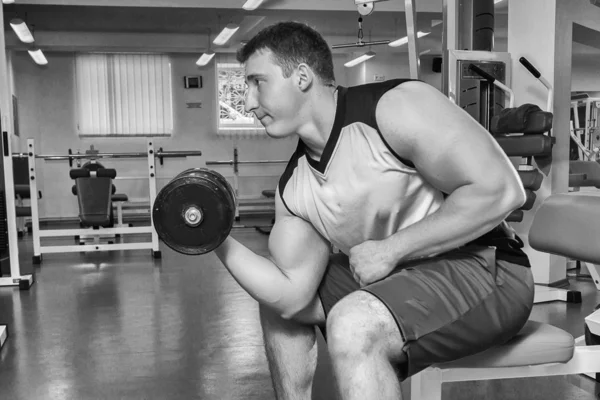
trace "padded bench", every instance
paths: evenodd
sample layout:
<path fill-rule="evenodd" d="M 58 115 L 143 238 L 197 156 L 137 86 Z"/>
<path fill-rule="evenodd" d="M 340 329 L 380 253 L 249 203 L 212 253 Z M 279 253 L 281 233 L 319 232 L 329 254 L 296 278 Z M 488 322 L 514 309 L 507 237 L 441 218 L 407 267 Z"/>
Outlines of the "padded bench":
<path fill-rule="evenodd" d="M 600 372 L 600 346 L 576 346 L 572 335 L 558 327 L 535 321 L 528 321 L 522 330 L 510 341 L 477 354 L 452 362 L 435 365 L 412 377 L 411 390 L 411 400 L 442 400 L 442 383 L 449 382 L 515 378 L 578 374 Z M 597 243 L 597 239 L 600 235 L 600 226 L 593 222 L 600 218 L 600 197 L 571 193 L 553 195 L 547 198 L 536 213 L 529 234 L 529 244 L 536 250 L 593 263 L 600 264 L 600 247 Z"/>

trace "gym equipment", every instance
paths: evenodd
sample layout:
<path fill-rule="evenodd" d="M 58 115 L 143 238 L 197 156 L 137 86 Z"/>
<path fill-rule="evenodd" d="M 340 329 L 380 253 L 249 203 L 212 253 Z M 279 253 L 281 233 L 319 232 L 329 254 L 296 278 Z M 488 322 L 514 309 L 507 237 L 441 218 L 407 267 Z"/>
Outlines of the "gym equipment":
<path fill-rule="evenodd" d="M 76 181 L 73 190 L 78 199 L 80 221 L 83 227 L 109 227 L 113 225 L 111 197 L 114 187 L 112 181 L 116 176 L 116 170 L 112 169 L 107 169 L 101 164 L 94 161 L 86 163 L 81 169 L 72 169 L 69 176 Z"/>
<path fill-rule="evenodd" d="M 78 154 L 58 155 L 36 155 L 34 139 L 27 139 L 27 153 L 16 153 L 11 156 L 15 158 L 27 158 L 30 183 L 33 244 L 34 250 L 33 260 L 34 264 L 40 264 L 44 253 L 89 252 L 119 250 L 129 250 L 150 249 L 154 258 L 160 258 L 159 242 L 157 234 L 152 223 L 146 226 L 131 227 L 127 226 L 103 228 L 101 234 L 110 235 L 141 234 L 151 234 L 151 241 L 98 244 L 63 246 L 65 245 L 41 245 L 40 238 L 90 235 L 90 229 L 48 229 L 40 230 L 37 197 L 32 195 L 37 192 L 36 159 L 60 161 L 69 161 L 70 165 L 75 160 L 115 158 L 145 158 L 148 166 L 146 176 L 148 180 L 150 199 L 150 205 L 152 205 L 156 196 L 156 175 L 155 158 L 161 159 L 175 157 L 202 156 L 201 151 L 155 151 L 153 141 L 147 141 L 147 152 L 111 153 Z M 12 187 L 12 181 L 6 185 Z M 86 171 L 81 173 L 87 176 Z M 88 175 L 92 177 L 92 171 Z"/>
<path fill-rule="evenodd" d="M 7 337 L 7 327 L 4 325 L 0 325 L 0 349 L 1 349 L 6 341 Z"/>
<path fill-rule="evenodd" d="M 595 373 L 600 371 L 600 345 L 585 346 L 585 336 L 575 339 L 568 332 L 548 324 L 532 321 L 528 321 L 522 330 L 512 339 L 506 343 L 460 360 L 432 366 L 411 378 L 411 400 L 442 400 L 442 383 L 453 382 L 550 376 L 584 374 L 595 377 Z M 549 196 L 540 207 L 534 217 L 529 236 L 529 243 L 537 250 L 566 257 L 572 257 L 596 264 L 600 264 L 600 249 L 597 245 L 597 238 L 600 234 L 600 227 L 592 222 L 600 218 L 600 197 L 575 194 L 558 194 Z M 595 334 L 600 333 L 597 322 L 600 318 L 597 311 L 585 320 L 591 332 Z"/>
<path fill-rule="evenodd" d="M 216 172 L 205 168 L 193 168 L 182 172 L 160 190 L 152 207 L 152 219 L 158 236 L 172 249 L 180 253 L 190 255 L 200 255 L 210 252 L 220 245 L 227 237 L 232 229 L 235 213 L 235 207 L 236 203 L 234 190 L 225 178 Z"/>
<path fill-rule="evenodd" d="M 25 224 L 25 220 L 27 217 L 31 217 L 31 207 L 26 205 L 25 202 L 29 202 L 30 196 L 30 187 L 28 169 L 28 163 L 26 159 L 14 158 L 13 161 L 13 174 L 15 193 L 17 224 L 17 231 L 19 237 L 23 236 L 27 230 Z M 42 194 L 40 190 L 38 193 L 38 200 L 42 199 Z"/>
<path fill-rule="evenodd" d="M 256 203 L 259 202 L 256 198 L 252 198 L 239 195 L 239 179 L 240 175 L 239 171 L 241 165 L 268 165 L 287 164 L 289 160 L 268 160 L 246 161 L 239 161 L 239 152 L 237 148 L 234 148 L 233 155 L 233 160 L 207 161 L 205 165 L 210 166 L 229 165 L 233 167 L 233 185 L 236 201 L 236 209 L 235 220 L 240 221 L 240 213 L 244 211 L 245 204 L 252 202 Z M 269 204 L 273 204 L 272 197 L 265 196 L 269 199 Z M 243 227 L 238 225 L 237 225 L 233 227 Z"/>
<path fill-rule="evenodd" d="M 599 120 L 600 98 L 591 97 L 586 94 L 572 96 L 571 101 L 571 138 L 579 149 L 578 160 L 598 161 L 600 158 L 600 127 L 598 126 Z"/>
<path fill-rule="evenodd" d="M 15 191 L 13 167 L 13 158 L 11 155 L 11 142 L 8 136 L 8 132 L 2 128 L 2 116 L 0 113 L 0 126 L 2 145 L 2 164 L 4 176 L 4 191 L 0 192 L 0 221 L 2 241 L 1 246 L 8 245 L 6 256 L 7 254 L 10 267 L 10 271 L 9 276 L 0 276 L 0 287 L 18 286 L 20 290 L 28 290 L 34 282 L 35 274 L 22 274 L 19 261 L 18 235 L 17 228 L 17 216 L 15 202 Z M 36 190 L 34 190 L 31 197 L 37 201 Z"/>

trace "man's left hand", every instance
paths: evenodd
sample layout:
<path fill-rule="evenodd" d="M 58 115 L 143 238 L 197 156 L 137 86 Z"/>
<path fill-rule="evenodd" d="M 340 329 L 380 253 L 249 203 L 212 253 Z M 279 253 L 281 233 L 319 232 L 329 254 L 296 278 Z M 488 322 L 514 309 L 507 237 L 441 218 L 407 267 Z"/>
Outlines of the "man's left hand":
<path fill-rule="evenodd" d="M 391 254 L 391 250 L 384 241 L 367 241 L 350 249 L 349 260 L 350 268 L 353 274 L 354 279 L 363 287 L 386 277 L 394 270 L 396 263 Z"/>

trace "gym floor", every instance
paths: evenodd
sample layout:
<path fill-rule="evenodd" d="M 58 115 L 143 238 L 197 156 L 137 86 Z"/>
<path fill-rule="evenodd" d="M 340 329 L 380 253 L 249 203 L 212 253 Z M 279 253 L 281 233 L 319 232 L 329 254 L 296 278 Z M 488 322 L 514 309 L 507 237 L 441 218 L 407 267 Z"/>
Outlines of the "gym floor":
<path fill-rule="evenodd" d="M 192 257 L 178 254 L 163 246 L 163 259 L 153 260 L 148 251 L 128 251 L 82 254 L 45 254 L 42 266 L 31 267 L 32 245 L 31 236 L 25 236 L 19 243 L 21 263 L 24 273 L 36 272 L 36 282 L 29 291 L 20 291 L 16 288 L 0 288 L 0 324 L 8 324 L 9 338 L 0 352 L 0 398 L 8 400 L 167 399 L 237 400 L 265 400 L 274 399 L 262 342 L 256 302 L 239 287 L 214 254 Z M 591 379 L 584 376 L 572 376 L 444 384 L 443 399 L 452 399 L 596 399 L 594 393 L 600 391 Z M 582 291 L 583 304 L 548 303 L 535 306 L 531 319 L 550 323 L 567 330 L 576 337 L 583 334 L 583 319 L 600 301 L 600 295 L 590 281 L 571 279 L 571 288 Z M 330 368 L 323 341 L 319 336 L 320 353 L 313 399 L 333 399 Z M 259 254 L 266 254 L 268 237 L 250 229 L 233 231 L 233 236 Z M 410 383 L 405 382 L 402 389 L 408 399 Z"/>

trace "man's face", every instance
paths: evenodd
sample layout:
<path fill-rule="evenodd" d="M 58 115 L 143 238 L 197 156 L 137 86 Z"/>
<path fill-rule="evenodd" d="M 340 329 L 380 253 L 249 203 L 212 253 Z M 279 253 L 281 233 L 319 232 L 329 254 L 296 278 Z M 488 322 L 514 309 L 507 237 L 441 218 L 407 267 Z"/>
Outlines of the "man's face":
<path fill-rule="evenodd" d="M 245 111 L 254 113 L 261 122 L 269 136 L 279 138 L 289 136 L 296 133 L 299 124 L 297 120 L 300 101 L 301 92 L 294 84 L 294 73 L 288 78 L 284 77 L 281 67 L 274 62 L 271 51 L 266 49 L 255 52 L 245 63 L 245 72 L 248 89 L 245 104 Z"/>

